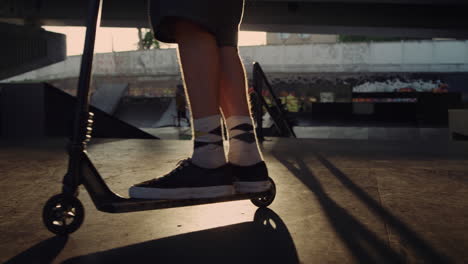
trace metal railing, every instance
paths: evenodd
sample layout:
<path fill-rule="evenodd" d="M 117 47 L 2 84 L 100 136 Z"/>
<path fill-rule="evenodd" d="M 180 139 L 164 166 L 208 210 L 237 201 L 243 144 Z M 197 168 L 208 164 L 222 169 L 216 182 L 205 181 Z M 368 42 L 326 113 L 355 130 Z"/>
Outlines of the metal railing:
<path fill-rule="evenodd" d="M 253 113 L 256 124 L 256 133 L 259 140 L 264 142 L 263 119 L 263 106 L 271 117 L 274 125 L 281 137 L 296 137 L 296 136 L 291 126 L 286 117 L 286 114 L 281 102 L 276 96 L 269 81 L 259 63 L 254 61 L 253 66 L 253 89 L 254 95 L 250 98 L 253 102 Z M 262 93 L 264 87 L 266 87 L 272 98 L 272 106 L 268 105 Z"/>

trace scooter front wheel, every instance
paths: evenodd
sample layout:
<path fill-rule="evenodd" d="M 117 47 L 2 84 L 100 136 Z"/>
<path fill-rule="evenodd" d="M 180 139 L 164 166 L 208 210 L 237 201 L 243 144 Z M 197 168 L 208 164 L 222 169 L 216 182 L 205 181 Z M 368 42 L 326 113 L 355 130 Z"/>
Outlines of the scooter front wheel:
<path fill-rule="evenodd" d="M 270 178 L 269 177 L 270 184 L 271 182 L 271 187 L 269 191 L 265 193 L 265 195 L 251 199 L 251 202 L 256 206 L 261 208 L 269 206 L 274 200 L 276 195 L 276 187 L 274 181 Z"/>
<path fill-rule="evenodd" d="M 84 218 L 84 208 L 82 204 L 76 197 L 68 195 L 62 194 L 58 194 L 51 197 L 46 203 L 43 209 L 43 221 L 48 230 L 55 234 L 60 235 L 67 235 L 72 233 L 76 231 L 80 227 L 83 222 Z"/>

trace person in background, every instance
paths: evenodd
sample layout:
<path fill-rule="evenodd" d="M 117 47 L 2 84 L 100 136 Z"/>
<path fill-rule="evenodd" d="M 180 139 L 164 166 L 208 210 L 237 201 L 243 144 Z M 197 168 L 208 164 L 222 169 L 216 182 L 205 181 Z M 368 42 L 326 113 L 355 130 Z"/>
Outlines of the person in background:
<path fill-rule="evenodd" d="M 187 105 L 186 101 L 184 88 L 182 84 L 178 84 L 176 90 L 175 101 L 176 99 L 177 119 L 177 127 L 181 127 L 181 119 L 185 119 L 190 126 L 190 121 L 186 114 L 187 109 Z"/>

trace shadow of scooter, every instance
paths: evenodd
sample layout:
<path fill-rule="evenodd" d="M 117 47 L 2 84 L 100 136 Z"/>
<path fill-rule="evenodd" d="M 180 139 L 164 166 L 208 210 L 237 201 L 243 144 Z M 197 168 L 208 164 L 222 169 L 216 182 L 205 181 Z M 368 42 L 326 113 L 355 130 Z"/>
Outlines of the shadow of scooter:
<path fill-rule="evenodd" d="M 214 263 L 299 263 L 295 246 L 286 226 L 279 216 L 271 210 L 266 208 L 261 208 L 256 211 L 253 222 L 248 222 L 221 227 L 158 239 L 104 251 L 71 258 L 62 262 L 66 264 L 89 263 Z"/>
<path fill-rule="evenodd" d="M 5 262 L 5 264 L 24 263 L 37 264 L 41 264 L 52 263 L 53 261 L 64 248 L 68 240 L 68 236 L 55 236 L 40 242 L 32 247 L 17 255 L 9 260 Z"/>

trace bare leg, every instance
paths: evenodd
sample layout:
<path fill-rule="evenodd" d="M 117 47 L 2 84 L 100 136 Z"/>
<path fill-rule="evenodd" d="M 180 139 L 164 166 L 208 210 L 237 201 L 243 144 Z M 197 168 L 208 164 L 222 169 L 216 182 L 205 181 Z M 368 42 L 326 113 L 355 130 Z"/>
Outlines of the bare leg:
<path fill-rule="evenodd" d="M 247 98 L 246 77 L 245 70 L 239 56 L 237 47 L 226 46 L 224 47 L 220 47 L 221 67 L 220 94 L 220 105 L 222 109 L 224 117 L 227 118 L 234 115 L 243 116 L 250 116 L 249 106 Z"/>
<path fill-rule="evenodd" d="M 160 179 L 142 182 L 131 187 L 129 191 L 130 197 L 149 199 L 175 199 L 206 198 L 232 195 L 236 192 L 243 193 L 261 192 L 269 189 L 268 172 L 264 162 L 260 162 L 260 156 L 253 131 L 246 93 L 245 78 L 245 73 L 236 49 L 228 47 L 218 49 L 215 37 L 198 26 L 188 21 L 177 20 L 175 24 L 176 40 L 179 45 L 178 54 L 188 102 L 192 112 L 193 121 L 194 151 L 191 159 L 187 159 L 179 162 L 178 167 Z M 230 149 L 236 149 L 233 161 L 239 161 L 227 166 L 224 151 L 220 125 L 220 102 L 228 119 L 226 120 L 228 128 L 232 128 L 228 134 L 237 138 L 230 138 Z M 232 174 L 239 176 L 238 180 L 233 184 Z M 220 100 L 220 91 L 223 91 L 223 100 Z"/>
<path fill-rule="evenodd" d="M 224 150 L 220 123 L 221 119 L 219 105 L 220 60 L 218 47 L 216 39 L 214 35 L 206 31 L 195 23 L 182 19 L 178 19 L 175 23 L 175 30 L 176 40 L 178 44 L 178 52 L 181 70 L 185 85 L 187 97 L 192 114 L 193 120 L 193 124 L 192 128 L 194 141 L 194 150 L 192 156 L 192 162 L 199 167 L 208 168 L 216 168 L 226 164 L 226 160 Z"/>
<path fill-rule="evenodd" d="M 218 90 L 220 71 L 220 61 L 219 52 L 215 36 L 205 31 L 196 24 L 189 21 L 178 19 L 175 24 L 175 32 L 178 45 L 178 53 L 181 71 L 185 86 L 187 96 L 187 100 L 190 106 L 192 115 L 194 119 L 219 114 L 219 94 Z"/>
<path fill-rule="evenodd" d="M 220 95 L 220 104 L 224 116 L 226 120 L 229 136 L 229 151 L 228 156 L 229 162 L 238 165 L 246 166 L 256 164 L 262 160 L 255 133 L 251 116 L 246 84 L 247 83 L 245 70 L 240 58 L 237 47 L 227 47 L 220 47 L 221 64 Z"/>

